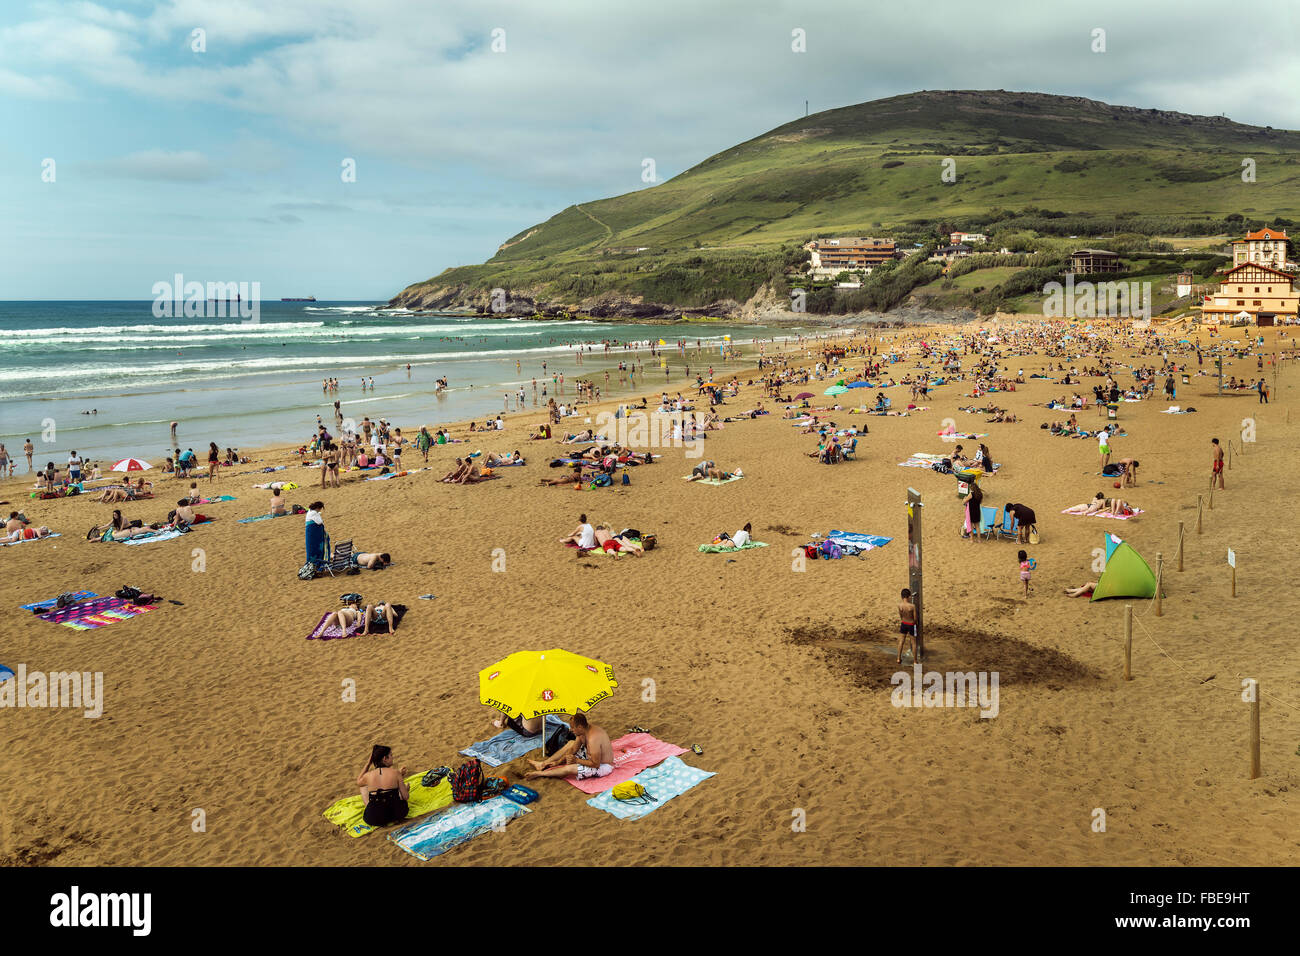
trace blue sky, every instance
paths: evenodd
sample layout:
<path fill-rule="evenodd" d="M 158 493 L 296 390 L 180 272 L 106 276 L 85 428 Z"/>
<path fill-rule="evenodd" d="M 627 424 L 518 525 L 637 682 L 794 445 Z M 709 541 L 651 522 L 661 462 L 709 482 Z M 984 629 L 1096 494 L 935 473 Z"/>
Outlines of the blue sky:
<path fill-rule="evenodd" d="M 153 283 L 178 273 L 202 281 L 259 281 L 265 297 L 313 294 L 320 298 L 383 299 L 450 266 L 482 261 L 509 237 L 571 204 L 642 188 L 642 160 L 653 158 L 661 180 L 801 114 L 807 98 L 813 112 L 919 89 L 1014 89 L 1080 95 L 1119 104 L 1215 114 L 1258 125 L 1300 128 L 1300 65 L 1293 53 L 1300 19 L 1291 0 L 1266 0 L 1238 20 L 1220 2 L 1027 2 L 894 4 L 861 0 L 730 0 L 637 2 L 582 0 L 124 0 L 118 3 L 5 0 L 0 15 L 0 299 L 150 298 Z M 806 53 L 790 49 L 795 29 L 806 31 Z M 1106 30 L 1106 53 L 1091 50 L 1096 28 Z M 356 182 L 341 181 L 346 158 L 356 160 Z M 54 182 L 42 181 L 44 161 L 54 160 Z M 194 51 L 194 30 L 202 30 L 206 50 Z"/>

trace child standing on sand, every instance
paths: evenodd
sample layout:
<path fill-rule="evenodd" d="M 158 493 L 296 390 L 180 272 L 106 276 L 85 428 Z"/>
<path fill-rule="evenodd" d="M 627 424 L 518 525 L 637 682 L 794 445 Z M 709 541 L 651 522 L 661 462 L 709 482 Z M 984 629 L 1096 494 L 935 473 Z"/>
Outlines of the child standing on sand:
<path fill-rule="evenodd" d="M 1024 585 L 1024 595 L 1027 600 L 1029 595 L 1032 564 L 1025 550 L 1018 551 L 1018 559 L 1020 571 L 1020 579 Z"/>

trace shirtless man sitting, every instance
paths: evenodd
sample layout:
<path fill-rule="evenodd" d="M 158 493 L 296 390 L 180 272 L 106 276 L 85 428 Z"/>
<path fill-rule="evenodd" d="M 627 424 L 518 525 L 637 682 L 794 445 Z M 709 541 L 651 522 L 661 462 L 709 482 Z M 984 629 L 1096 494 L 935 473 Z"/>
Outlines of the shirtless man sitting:
<path fill-rule="evenodd" d="M 525 779 L 574 777 L 581 779 L 606 776 L 614 770 L 614 758 L 612 745 L 606 730 L 596 725 L 590 725 L 585 714 L 579 712 L 574 717 L 571 725 L 575 738 L 550 757 L 540 761 L 529 760 L 535 769 L 525 774 Z"/>

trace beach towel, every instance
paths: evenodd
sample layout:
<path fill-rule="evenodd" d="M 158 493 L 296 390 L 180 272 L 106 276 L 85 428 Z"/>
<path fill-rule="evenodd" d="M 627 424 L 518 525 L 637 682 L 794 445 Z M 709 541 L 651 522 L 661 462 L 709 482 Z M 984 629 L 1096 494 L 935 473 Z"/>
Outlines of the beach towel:
<path fill-rule="evenodd" d="M 504 827 L 511 819 L 529 812 L 530 808 L 499 797 L 482 802 L 470 803 L 458 803 L 446 810 L 424 819 L 401 827 L 388 835 L 388 840 L 407 852 L 423 861 L 427 861 L 481 834 Z"/>
<path fill-rule="evenodd" d="M 854 549 L 858 552 L 869 551 L 883 546 L 891 542 L 892 538 L 875 535 L 832 530 L 825 536 L 826 540 L 833 541 L 843 549 Z"/>
<path fill-rule="evenodd" d="M 105 597 L 70 605 L 60 610 L 51 610 L 39 616 L 41 620 L 80 630 L 95 629 L 133 618 L 156 608 L 156 605 L 135 605 L 124 599 L 113 597 Z"/>
<path fill-rule="evenodd" d="M 660 740 L 647 733 L 631 733 L 611 742 L 614 755 L 614 770 L 605 777 L 595 777 L 579 780 L 575 777 L 564 778 L 571 784 L 586 793 L 594 795 L 611 789 L 617 784 L 630 779 L 645 769 L 661 762 L 666 758 L 686 753 L 687 749 Z"/>
<path fill-rule="evenodd" d="M 32 541 L 38 541 L 61 537 L 61 534 L 57 533 L 52 533 L 42 538 L 38 538 L 22 539 L 11 542 L 0 542 L 0 546 L 8 546 L 31 542 Z"/>
<path fill-rule="evenodd" d="M 444 778 L 433 788 L 425 787 L 421 782 L 424 773 L 414 773 L 405 778 L 409 791 L 407 820 L 430 813 L 452 803 L 450 781 Z M 377 828 L 363 822 L 364 805 L 360 793 L 337 801 L 323 812 L 326 819 L 343 829 L 353 838 L 364 836 Z"/>
<path fill-rule="evenodd" d="M 695 484 L 709 485 L 718 486 L 740 480 L 746 476 L 733 474 L 732 476 L 726 479 L 704 478 L 695 479 Z M 683 476 L 685 480 L 692 481 L 692 476 Z"/>
<path fill-rule="evenodd" d="M 293 516 L 293 512 L 288 512 L 278 515 L 266 514 L 239 519 L 239 523 L 250 523 L 277 518 Z"/>
<path fill-rule="evenodd" d="M 235 496 L 222 494 L 218 496 L 209 498 L 205 497 L 198 499 L 197 503 L 202 504 L 209 504 L 237 500 Z"/>
<path fill-rule="evenodd" d="M 331 615 L 328 611 L 322 617 L 315 629 L 307 636 L 307 640 L 327 640 L 348 638 L 360 635 L 364 628 L 364 622 L 358 620 L 348 627 L 346 634 L 336 623 L 325 628 L 325 621 Z M 370 635 L 385 635 L 389 633 L 387 618 L 381 618 L 371 622 Z M 393 604 L 395 626 L 400 623 L 407 609 L 405 605 Z"/>
<path fill-rule="evenodd" d="M 1109 513 L 1098 513 L 1091 515 L 1085 515 L 1089 517 L 1113 518 L 1119 520 L 1124 520 L 1146 513 L 1141 509 L 1134 509 L 1133 513 L 1129 515 L 1116 515 Z M 1061 514 L 1076 514 L 1064 509 Z"/>
<path fill-rule="evenodd" d="M 646 803 L 618 800 L 609 792 L 604 792 L 586 801 L 588 805 L 605 811 L 620 819 L 639 819 L 661 807 L 669 800 L 684 793 L 715 774 L 685 764 L 679 757 L 673 756 L 666 759 L 658 766 L 643 770 L 632 779 L 643 787 L 654 800 Z"/>
<path fill-rule="evenodd" d="M 698 549 L 700 553 L 711 553 L 734 552 L 736 551 L 767 547 L 766 543 L 752 541 L 740 547 L 722 544 L 701 544 Z"/>
<path fill-rule="evenodd" d="M 427 468 L 416 468 L 397 472 L 391 472 L 390 474 L 374 476 L 362 480 L 367 481 L 382 481 L 417 473 L 423 471 L 432 470 Z"/>
<path fill-rule="evenodd" d="M 47 610 L 54 607 L 57 602 L 57 597 L 20 606 L 22 610 L 35 611 L 38 609 Z M 81 590 L 70 593 L 75 601 L 82 601 L 87 599 L 94 598 L 98 596 L 95 592 Z"/>
<path fill-rule="evenodd" d="M 183 532 L 174 528 L 155 531 L 151 534 L 137 536 L 118 542 L 125 545 L 137 545 L 173 539 L 181 536 Z"/>
<path fill-rule="evenodd" d="M 926 453 L 914 453 L 906 460 L 899 463 L 899 467 L 909 467 L 932 468 L 933 465 L 943 460 L 945 456 Z"/>
<path fill-rule="evenodd" d="M 509 727 L 488 740 L 474 743 L 458 752 L 469 757 L 476 757 L 484 764 L 490 767 L 498 767 L 541 747 L 554 731 L 568 724 L 555 715 L 548 715 L 545 719 L 545 727 L 543 732 L 533 737 L 524 737 Z"/>

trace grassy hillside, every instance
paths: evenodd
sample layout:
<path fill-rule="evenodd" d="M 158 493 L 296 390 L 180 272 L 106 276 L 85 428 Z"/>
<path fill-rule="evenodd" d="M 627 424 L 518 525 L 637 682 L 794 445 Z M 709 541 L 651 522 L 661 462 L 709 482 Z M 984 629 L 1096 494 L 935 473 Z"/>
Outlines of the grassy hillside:
<path fill-rule="evenodd" d="M 1248 223 L 1300 218 L 1300 133 L 1246 126 L 1221 118 L 1113 106 L 1080 98 L 996 92 L 920 92 L 803 117 L 709 158 L 668 182 L 624 195 L 573 206 L 512 238 L 484 265 L 450 270 L 403 293 L 408 303 L 433 290 L 519 289 L 535 302 L 583 304 L 601 296 L 698 307 L 723 298 L 742 300 L 780 276 L 792 250 L 813 236 L 869 233 L 922 242 L 952 228 L 975 229 L 1028 242 L 1040 237 L 1136 235 L 1173 237 L 1235 232 Z M 1242 182 L 1243 158 L 1255 161 L 1255 182 Z M 955 173 L 955 181 L 944 181 L 945 167 Z"/>

